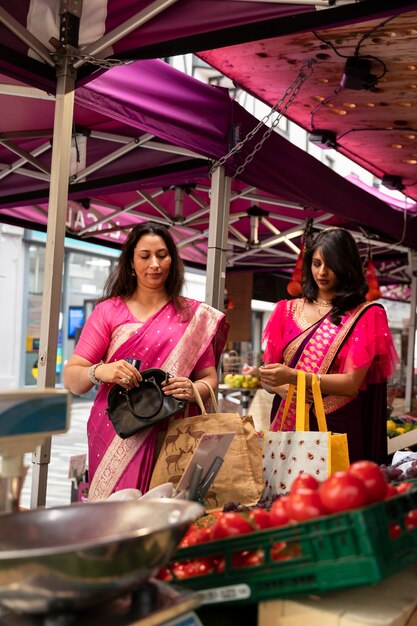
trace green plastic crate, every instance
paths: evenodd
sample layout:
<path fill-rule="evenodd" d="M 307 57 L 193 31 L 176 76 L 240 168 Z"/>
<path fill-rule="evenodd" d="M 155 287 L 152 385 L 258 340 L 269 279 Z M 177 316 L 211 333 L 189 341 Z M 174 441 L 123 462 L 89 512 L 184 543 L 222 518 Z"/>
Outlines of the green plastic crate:
<path fill-rule="evenodd" d="M 174 579 L 175 584 L 202 591 L 202 603 L 251 603 L 269 599 L 290 597 L 376 583 L 393 574 L 417 560 L 417 528 L 405 531 L 405 514 L 412 509 L 417 509 L 417 490 L 360 509 L 326 516 L 305 522 L 274 529 L 260 531 L 218 541 L 209 542 L 178 550 L 173 561 L 182 561 L 199 557 L 224 558 L 224 571 L 182 580 Z M 262 550 L 263 561 L 260 565 L 241 567 L 233 566 L 233 555 L 248 550 Z M 281 556 L 287 556 L 288 560 L 272 560 L 272 552 L 277 545 L 283 549 Z M 394 539 L 390 535 L 390 526 L 399 524 L 401 531 Z"/>

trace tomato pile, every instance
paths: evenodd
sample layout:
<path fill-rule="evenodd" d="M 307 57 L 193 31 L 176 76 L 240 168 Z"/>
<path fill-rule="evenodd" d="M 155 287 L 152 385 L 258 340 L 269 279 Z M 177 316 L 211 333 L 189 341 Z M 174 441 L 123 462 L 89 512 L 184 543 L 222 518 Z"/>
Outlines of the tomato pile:
<path fill-rule="evenodd" d="M 269 508 L 257 507 L 245 510 L 213 512 L 199 519 L 191 525 L 179 545 L 181 549 L 208 542 L 228 539 L 257 531 L 269 530 L 331 514 L 356 509 L 397 495 L 415 487 L 414 483 L 405 482 L 395 485 L 388 483 L 382 471 L 375 463 L 368 461 L 359 461 L 352 464 L 348 470 L 336 472 L 320 484 L 313 476 L 304 473 L 299 475 L 293 483 L 289 494 L 276 499 Z M 213 555 L 173 562 L 169 567 L 162 568 L 157 577 L 167 581 L 175 579 L 181 580 L 225 571 L 225 555 L 211 556 Z M 262 566 L 266 559 L 265 550 L 261 548 L 242 550 L 233 553 L 230 565 L 234 568 Z M 294 540 L 273 542 L 268 556 L 271 561 L 286 561 L 301 556 L 301 548 L 299 542 Z M 408 531 L 417 527 L 417 509 L 413 509 L 406 514 L 403 527 Z M 404 532 L 399 524 L 391 524 L 387 530 L 388 536 L 393 540 Z"/>

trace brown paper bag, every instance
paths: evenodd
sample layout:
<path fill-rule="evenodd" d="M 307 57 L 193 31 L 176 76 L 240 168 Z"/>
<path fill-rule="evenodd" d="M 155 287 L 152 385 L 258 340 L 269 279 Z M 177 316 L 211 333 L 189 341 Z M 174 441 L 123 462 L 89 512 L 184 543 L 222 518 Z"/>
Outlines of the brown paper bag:
<path fill-rule="evenodd" d="M 263 490 L 262 454 L 258 435 L 250 416 L 242 416 L 237 413 L 219 413 L 214 391 L 210 388 L 215 413 L 208 414 L 195 385 L 194 392 L 202 414 L 193 417 L 171 418 L 165 438 L 152 475 L 150 488 L 168 482 L 178 484 L 201 436 L 208 433 L 236 432 L 235 436 L 225 456 L 224 462 L 216 478 L 205 495 L 206 510 L 222 509 L 225 503 L 232 501 L 246 506 L 256 505 Z"/>

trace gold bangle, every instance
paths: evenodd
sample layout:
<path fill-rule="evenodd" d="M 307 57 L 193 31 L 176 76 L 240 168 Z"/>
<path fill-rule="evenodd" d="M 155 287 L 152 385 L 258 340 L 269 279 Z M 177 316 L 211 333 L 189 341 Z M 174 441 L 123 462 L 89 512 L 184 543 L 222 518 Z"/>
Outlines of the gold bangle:
<path fill-rule="evenodd" d="M 318 373 L 316 375 L 318 382 L 320 388 L 321 386 L 321 375 L 322 374 Z"/>

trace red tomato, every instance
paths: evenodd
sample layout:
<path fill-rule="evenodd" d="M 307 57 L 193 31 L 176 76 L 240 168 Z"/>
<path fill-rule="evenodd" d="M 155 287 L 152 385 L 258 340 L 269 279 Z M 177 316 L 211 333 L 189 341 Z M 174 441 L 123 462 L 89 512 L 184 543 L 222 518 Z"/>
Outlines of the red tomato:
<path fill-rule="evenodd" d="M 225 571 L 225 558 L 224 556 L 221 556 L 217 557 L 213 557 L 213 562 L 215 567 L 215 571 L 219 573 L 224 573 Z"/>
<path fill-rule="evenodd" d="M 405 526 L 407 531 L 409 531 L 417 527 L 417 509 L 413 509 L 409 511 L 408 511 L 405 516 Z"/>
<path fill-rule="evenodd" d="M 287 512 L 291 520 L 298 521 L 302 521 L 325 515 L 327 512 L 320 497 L 317 489 L 312 489 L 304 487 L 299 487 L 295 492 L 290 494 L 286 507 Z"/>
<path fill-rule="evenodd" d="M 350 466 L 348 471 L 361 479 L 364 483 L 368 493 L 368 502 L 371 503 L 383 500 L 385 498 L 388 488 L 388 484 L 384 475 L 377 464 L 371 461 L 365 460 L 355 462 Z"/>
<path fill-rule="evenodd" d="M 187 547 L 208 541 L 211 539 L 211 527 L 204 527 L 200 528 L 192 527 L 194 528 L 189 528 L 179 545 L 179 547 Z"/>
<path fill-rule="evenodd" d="M 288 557 L 286 553 L 287 543 L 283 541 L 272 545 L 271 550 L 271 559 L 275 561 L 278 560 L 286 560 Z"/>
<path fill-rule="evenodd" d="M 394 539 L 398 537 L 402 534 L 402 529 L 400 525 L 396 523 L 392 523 L 389 527 L 389 535 L 391 539 Z"/>
<path fill-rule="evenodd" d="M 271 527 L 271 517 L 270 512 L 263 508 L 253 508 L 249 513 L 249 518 L 256 528 L 257 529 L 265 529 Z"/>
<path fill-rule="evenodd" d="M 410 482 L 406 481 L 404 481 L 399 483 L 395 486 L 397 493 L 405 493 L 414 487 L 414 484 Z"/>
<path fill-rule="evenodd" d="M 285 542 L 279 542 L 271 547 L 271 559 L 274 561 L 290 560 L 297 557 L 301 556 L 301 550 L 299 542 L 292 542 L 288 544 Z"/>
<path fill-rule="evenodd" d="M 387 492 L 385 496 L 385 499 L 388 499 L 397 495 L 398 495 L 398 492 L 395 486 L 390 483 L 388 483 Z"/>
<path fill-rule="evenodd" d="M 312 489 L 318 489 L 320 483 L 316 478 L 309 474 L 305 473 L 300 473 L 297 477 L 292 484 L 290 492 L 292 493 L 296 491 L 299 487 L 304 487 Z"/>
<path fill-rule="evenodd" d="M 253 531 L 254 529 L 252 525 L 244 516 L 237 512 L 225 512 L 217 518 L 211 529 L 211 537 L 213 540 L 222 539 L 227 537 L 245 534 Z"/>
<path fill-rule="evenodd" d="M 233 554 L 232 559 L 232 567 L 251 567 L 260 566 L 264 561 L 264 551 L 261 549 L 257 549 L 255 550 L 246 550 Z"/>
<path fill-rule="evenodd" d="M 165 566 L 159 570 L 155 577 L 159 580 L 166 581 L 172 581 L 173 577 L 171 571 Z"/>
<path fill-rule="evenodd" d="M 192 559 L 186 562 L 178 563 L 173 564 L 172 568 L 176 578 L 180 580 L 188 578 L 207 575 L 215 571 L 215 566 L 212 558 L 201 557 L 200 558 Z"/>
<path fill-rule="evenodd" d="M 332 513 L 358 508 L 367 504 L 368 500 L 367 490 L 365 485 L 361 479 L 348 471 L 338 471 L 333 474 L 324 481 L 320 486 L 318 492 L 325 508 Z"/>
<path fill-rule="evenodd" d="M 287 525 L 290 521 L 288 514 L 286 510 L 286 503 L 288 502 L 289 496 L 282 496 L 275 500 L 271 506 L 270 511 L 270 515 L 271 527 L 276 527 L 280 526 Z"/>

